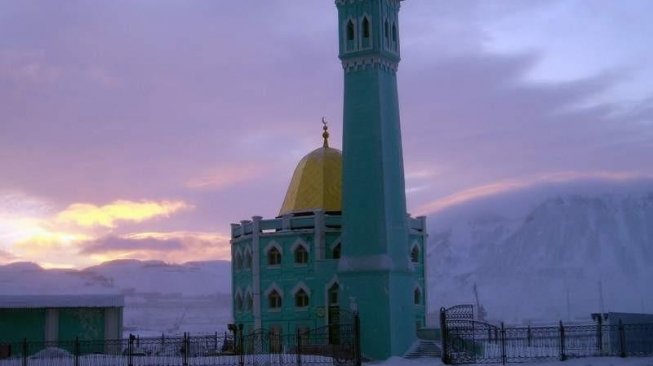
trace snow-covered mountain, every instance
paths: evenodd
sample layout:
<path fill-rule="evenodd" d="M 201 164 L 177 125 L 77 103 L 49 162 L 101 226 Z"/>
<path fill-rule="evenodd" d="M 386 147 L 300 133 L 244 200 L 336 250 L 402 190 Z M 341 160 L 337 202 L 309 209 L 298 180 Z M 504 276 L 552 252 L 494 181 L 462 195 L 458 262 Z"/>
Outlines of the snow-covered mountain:
<path fill-rule="evenodd" d="M 513 322 L 565 320 L 589 320 L 589 313 L 598 311 L 653 312 L 653 189 L 636 192 L 582 194 L 574 193 L 556 194 L 532 204 L 530 208 L 519 213 L 493 208 L 493 204 L 472 202 L 464 209 L 458 208 L 429 217 L 430 231 L 428 264 L 431 311 L 460 303 L 475 303 L 473 285 L 477 284 L 480 303 L 487 310 L 489 319 Z"/>

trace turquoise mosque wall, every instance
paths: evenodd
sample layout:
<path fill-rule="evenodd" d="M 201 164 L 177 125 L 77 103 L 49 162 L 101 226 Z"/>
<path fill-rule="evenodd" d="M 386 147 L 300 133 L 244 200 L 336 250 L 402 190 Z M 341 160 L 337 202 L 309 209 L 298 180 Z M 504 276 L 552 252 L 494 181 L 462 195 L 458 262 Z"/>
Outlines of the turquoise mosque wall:
<path fill-rule="evenodd" d="M 272 330 L 285 334 L 294 334 L 300 328 L 316 328 L 328 325 L 329 317 L 328 289 L 335 283 L 340 283 L 338 272 L 337 246 L 341 245 L 341 215 L 328 215 L 320 212 L 315 215 L 281 218 L 266 220 L 256 217 L 250 221 L 243 221 L 232 226 L 232 305 L 233 317 L 236 324 L 242 324 L 246 334 L 258 329 Z M 417 262 L 413 263 L 414 269 L 410 274 L 408 288 L 412 291 L 418 287 L 421 292 L 420 302 L 412 307 L 408 313 L 414 314 L 413 322 L 424 325 L 426 321 L 426 298 L 424 276 L 424 244 L 426 237 L 424 218 L 408 218 L 411 230 L 409 244 L 418 250 Z M 293 291 L 297 289 L 300 283 L 304 285 L 309 295 L 308 307 L 296 307 Z M 300 244 L 308 246 L 308 264 L 296 264 L 292 249 Z M 279 309 L 270 308 L 266 294 L 272 289 L 277 289 L 282 295 L 282 305 Z M 266 249 L 276 247 L 281 249 L 281 265 L 268 265 Z M 254 242 L 258 242 L 257 256 L 251 260 L 251 265 L 247 264 L 243 254 L 247 252 L 255 253 Z M 252 304 L 248 307 L 247 298 L 248 294 L 252 294 Z M 254 300 L 256 287 L 258 290 L 259 302 Z M 322 222 L 322 227 L 315 227 L 316 222 Z M 287 227 L 283 227 L 284 220 L 288 223 Z M 241 303 L 236 299 L 241 294 Z M 237 256 L 240 252 L 240 265 Z M 258 264 L 258 271 L 253 267 Z"/>

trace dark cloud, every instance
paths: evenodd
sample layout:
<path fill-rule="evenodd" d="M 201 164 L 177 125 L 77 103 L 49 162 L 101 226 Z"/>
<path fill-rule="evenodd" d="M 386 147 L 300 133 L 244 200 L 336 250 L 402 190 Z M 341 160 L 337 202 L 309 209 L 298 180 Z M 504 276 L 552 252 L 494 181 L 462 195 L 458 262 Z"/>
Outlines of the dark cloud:
<path fill-rule="evenodd" d="M 80 250 L 80 254 L 96 254 L 122 252 L 166 252 L 184 249 L 184 244 L 179 239 L 160 239 L 149 237 L 140 239 L 124 238 L 113 236 L 106 236 L 95 240 L 83 243 Z"/>
<path fill-rule="evenodd" d="M 230 246 L 228 237 L 209 232 L 192 232 L 174 232 L 144 233 L 119 236 L 113 234 L 102 237 L 98 239 L 80 243 L 79 248 L 79 255 L 92 255 L 103 254 L 110 258 L 133 258 L 163 261 L 167 263 L 180 263 L 199 260 L 230 259 Z"/>

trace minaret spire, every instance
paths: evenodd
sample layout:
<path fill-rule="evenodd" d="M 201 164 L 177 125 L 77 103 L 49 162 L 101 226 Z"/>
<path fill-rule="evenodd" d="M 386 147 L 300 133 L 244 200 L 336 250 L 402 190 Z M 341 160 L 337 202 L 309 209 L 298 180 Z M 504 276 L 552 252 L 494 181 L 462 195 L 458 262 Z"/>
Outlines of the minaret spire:
<path fill-rule="evenodd" d="M 400 60 L 399 19 L 400 0 L 336 0 L 339 23 L 339 54 L 344 73 L 343 141 L 342 252 L 338 267 L 338 276 L 342 286 L 341 307 L 360 310 L 361 331 L 364 335 L 361 345 L 363 353 L 369 358 L 380 360 L 405 354 L 416 338 L 414 289 L 416 285 L 413 266 L 409 263 L 408 232 L 396 71 Z"/>
<path fill-rule="evenodd" d="M 329 147 L 328 142 L 329 135 L 327 122 L 325 119 L 325 117 L 322 117 L 323 131 L 322 136 L 324 141 L 323 142 L 323 146 L 324 148 L 328 148 Z"/>

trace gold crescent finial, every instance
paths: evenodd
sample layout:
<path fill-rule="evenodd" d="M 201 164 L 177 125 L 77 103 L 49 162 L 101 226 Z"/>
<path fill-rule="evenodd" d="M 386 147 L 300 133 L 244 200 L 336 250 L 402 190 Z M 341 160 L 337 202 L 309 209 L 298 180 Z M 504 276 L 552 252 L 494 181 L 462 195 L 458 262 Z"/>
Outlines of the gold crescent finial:
<path fill-rule="evenodd" d="M 324 140 L 323 145 L 324 148 L 330 147 L 328 145 L 329 132 L 328 131 L 327 121 L 325 119 L 325 117 L 322 117 L 323 131 L 323 132 L 322 136 Z"/>

